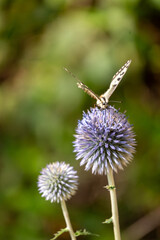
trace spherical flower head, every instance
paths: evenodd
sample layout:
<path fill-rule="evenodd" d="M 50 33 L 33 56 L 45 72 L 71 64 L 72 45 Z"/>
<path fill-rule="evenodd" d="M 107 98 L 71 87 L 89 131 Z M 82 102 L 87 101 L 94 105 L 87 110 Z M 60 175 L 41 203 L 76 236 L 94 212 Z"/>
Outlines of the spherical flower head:
<path fill-rule="evenodd" d="M 76 152 L 76 160 L 81 159 L 80 165 L 85 165 L 85 170 L 92 169 L 92 173 L 96 174 L 97 173 L 101 175 L 108 172 L 110 166 L 116 172 L 118 168 L 123 170 L 123 166 L 130 162 L 133 158 L 133 154 L 135 151 L 135 135 L 133 132 L 132 127 L 127 120 L 126 116 L 118 111 L 114 107 L 108 106 L 106 109 L 92 108 L 86 113 L 84 111 L 82 120 L 79 120 L 78 125 L 76 132 L 74 144 L 74 152 Z"/>
<path fill-rule="evenodd" d="M 42 169 L 41 173 L 38 178 L 38 189 L 42 196 L 46 198 L 46 200 L 50 200 L 52 202 L 59 202 L 63 199 L 64 200 L 70 199 L 72 195 L 74 195 L 77 189 L 78 184 L 78 180 L 77 171 L 74 171 L 72 166 L 69 165 L 64 162 L 55 162 L 50 164 L 49 164 L 45 167 L 47 168 Z"/>

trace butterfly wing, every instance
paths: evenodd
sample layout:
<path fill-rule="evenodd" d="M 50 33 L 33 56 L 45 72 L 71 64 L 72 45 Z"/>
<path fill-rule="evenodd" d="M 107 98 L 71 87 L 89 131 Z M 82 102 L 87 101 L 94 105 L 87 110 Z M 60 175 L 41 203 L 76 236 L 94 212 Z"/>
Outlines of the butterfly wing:
<path fill-rule="evenodd" d="M 101 102 L 101 98 L 90 89 L 83 83 L 71 72 L 66 68 L 63 69 L 72 75 L 71 76 L 77 80 L 77 84 L 78 88 L 80 88 L 89 95 L 96 100 Z"/>
<path fill-rule="evenodd" d="M 127 70 L 131 62 L 131 60 L 128 60 L 122 67 L 113 77 L 110 85 L 108 90 L 103 94 L 100 97 L 96 94 L 84 84 L 78 79 L 77 79 L 75 75 L 67 69 L 65 67 L 64 69 L 68 72 L 77 80 L 77 84 L 78 88 L 80 88 L 89 95 L 93 98 L 97 100 L 96 105 L 100 107 L 101 108 L 106 108 L 107 106 L 108 101 L 110 97 L 117 87 L 119 83 L 123 77 Z"/>
<path fill-rule="evenodd" d="M 110 97 L 115 90 L 125 74 L 128 68 L 131 63 L 131 60 L 128 60 L 121 68 L 113 77 L 110 85 L 108 90 L 103 94 L 99 97 L 101 98 L 105 98 L 106 103 L 107 103 Z"/>
<path fill-rule="evenodd" d="M 78 80 L 77 84 L 78 88 L 80 88 L 89 95 L 93 98 L 97 100 L 98 102 L 98 100 L 101 101 L 101 98 L 90 89 L 84 84 L 79 80 Z"/>

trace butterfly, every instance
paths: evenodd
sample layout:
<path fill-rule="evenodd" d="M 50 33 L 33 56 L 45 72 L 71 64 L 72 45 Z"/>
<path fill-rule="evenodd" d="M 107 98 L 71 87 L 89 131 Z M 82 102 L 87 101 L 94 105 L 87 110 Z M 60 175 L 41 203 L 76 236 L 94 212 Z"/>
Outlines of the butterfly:
<path fill-rule="evenodd" d="M 115 90 L 120 82 L 127 71 L 130 64 L 131 64 L 131 60 L 128 60 L 120 69 L 113 77 L 108 90 L 106 92 L 99 96 L 90 89 L 83 83 L 78 79 L 76 77 L 76 76 L 67 69 L 65 68 L 63 68 L 73 76 L 73 77 L 77 79 L 77 83 L 78 88 L 80 88 L 89 95 L 96 100 L 96 105 L 101 108 L 103 109 L 107 108 L 108 103 L 109 99 L 110 98 L 112 94 Z"/>

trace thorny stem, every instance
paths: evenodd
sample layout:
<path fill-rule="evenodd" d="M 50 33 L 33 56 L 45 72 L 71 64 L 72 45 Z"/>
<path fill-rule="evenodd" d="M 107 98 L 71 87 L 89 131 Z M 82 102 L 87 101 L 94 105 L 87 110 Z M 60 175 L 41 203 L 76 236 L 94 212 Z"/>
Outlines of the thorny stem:
<path fill-rule="evenodd" d="M 107 174 L 109 188 L 110 194 L 111 204 L 112 214 L 113 228 L 114 232 L 114 236 L 115 240 L 121 240 L 120 232 L 119 221 L 118 209 L 117 200 L 115 184 L 114 182 L 113 171 L 110 166 L 108 173 Z"/>
<path fill-rule="evenodd" d="M 68 230 L 70 234 L 72 240 L 76 240 L 76 238 L 71 224 L 68 212 L 65 201 L 63 200 L 61 200 L 61 204 L 62 210 L 66 224 Z"/>

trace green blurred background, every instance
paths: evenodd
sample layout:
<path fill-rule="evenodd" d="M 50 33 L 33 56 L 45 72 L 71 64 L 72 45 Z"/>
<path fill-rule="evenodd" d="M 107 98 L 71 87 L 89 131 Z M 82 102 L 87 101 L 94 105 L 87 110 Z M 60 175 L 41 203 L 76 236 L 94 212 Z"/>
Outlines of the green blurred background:
<path fill-rule="evenodd" d="M 110 103 L 123 111 L 127 110 L 130 122 L 134 124 L 134 129 L 137 136 L 137 150 L 133 162 L 126 168 L 115 175 L 118 195 L 120 222 L 123 238 L 131 240 L 143 239 L 156 240 L 160 239 L 160 113 L 160 0 L 112 0 L 76 0 L 11 0 L 0 0 L 0 7 L 0 165 L 0 239 L 21 240 L 42 240 L 52 238 L 54 233 L 65 226 L 60 205 L 50 203 L 40 196 L 37 189 L 37 178 L 40 171 L 48 163 L 55 161 L 64 161 L 74 166 L 80 176 L 78 193 L 67 203 L 73 225 L 74 230 L 86 228 L 90 232 L 97 233 L 101 237 L 79 237 L 79 239 L 86 239 L 113 240 L 112 224 L 108 225 L 102 224 L 105 219 L 111 217 L 109 193 L 102 187 L 107 184 L 106 176 L 95 176 L 79 167 L 79 162 L 75 160 L 72 143 L 78 119 L 82 118 L 82 111 L 88 109 L 95 104 L 94 100 L 77 88 L 76 82 L 62 67 L 67 67 L 80 79 L 98 94 L 103 93 L 108 87 L 113 75 L 130 58 L 132 62 L 127 73 L 111 98 L 111 100 L 123 101 L 120 103 Z M 66 233 L 58 239 L 65 240 L 70 239 L 69 235 Z"/>

